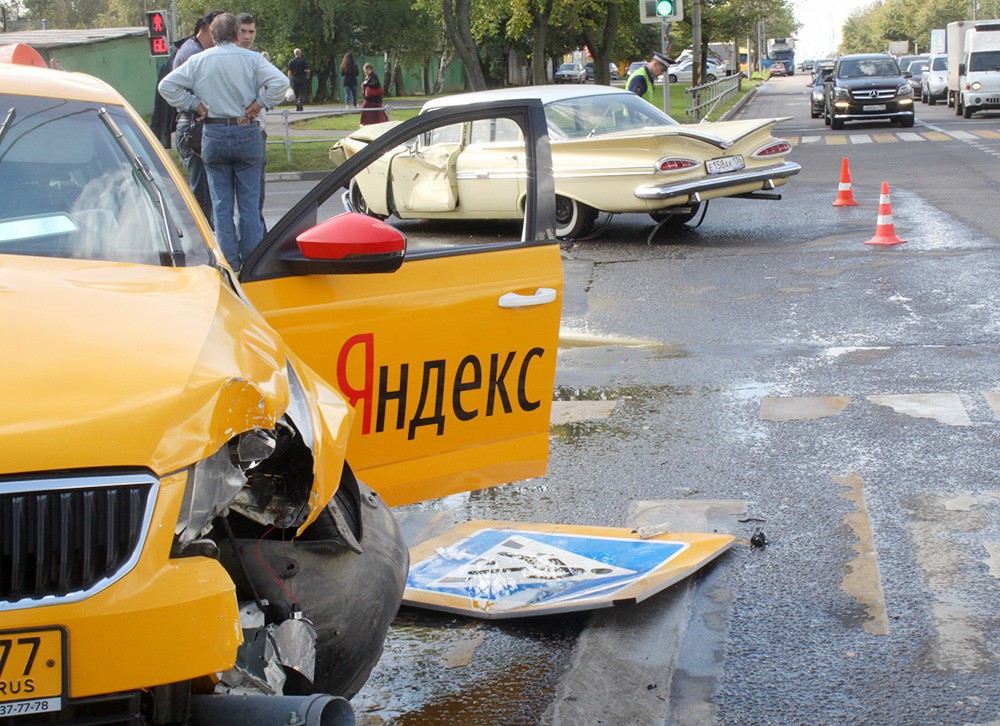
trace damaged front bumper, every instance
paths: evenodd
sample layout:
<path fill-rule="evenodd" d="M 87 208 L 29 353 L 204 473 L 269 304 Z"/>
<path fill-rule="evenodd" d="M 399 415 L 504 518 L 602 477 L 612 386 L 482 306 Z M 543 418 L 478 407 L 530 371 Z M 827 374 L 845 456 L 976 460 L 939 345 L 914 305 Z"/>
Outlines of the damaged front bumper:
<path fill-rule="evenodd" d="M 637 198 L 650 201 L 676 200 L 685 196 L 696 203 L 709 198 L 752 193 L 756 191 L 771 190 L 791 177 L 799 173 L 801 166 L 795 162 L 787 161 L 779 165 L 763 169 L 732 172 L 716 176 L 710 176 L 691 181 L 674 183 L 648 184 L 637 187 L 634 193 Z"/>

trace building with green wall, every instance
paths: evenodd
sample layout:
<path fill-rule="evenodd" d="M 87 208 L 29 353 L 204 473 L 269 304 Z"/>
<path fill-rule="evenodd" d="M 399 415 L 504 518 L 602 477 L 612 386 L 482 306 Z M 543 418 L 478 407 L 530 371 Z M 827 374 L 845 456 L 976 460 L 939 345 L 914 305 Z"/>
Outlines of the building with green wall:
<path fill-rule="evenodd" d="M 139 114 L 147 117 L 152 113 L 158 65 L 163 59 L 150 56 L 145 27 L 107 28 L 72 30 L 41 30 L 0 33 L 0 45 L 20 43 L 30 46 L 40 53 L 51 66 L 55 60 L 66 71 L 86 73 L 102 79 L 123 95 Z"/>

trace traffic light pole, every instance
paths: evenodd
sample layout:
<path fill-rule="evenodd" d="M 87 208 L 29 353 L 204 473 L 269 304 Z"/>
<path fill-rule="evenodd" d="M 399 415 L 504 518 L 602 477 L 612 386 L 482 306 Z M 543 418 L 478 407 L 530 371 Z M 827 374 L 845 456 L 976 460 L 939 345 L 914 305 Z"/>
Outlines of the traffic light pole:
<path fill-rule="evenodd" d="M 671 23 L 666 21 L 662 21 L 661 26 L 661 51 L 665 56 L 669 57 L 668 52 L 670 48 L 670 44 L 669 35 L 671 27 Z M 663 109 L 665 113 L 669 115 L 670 99 L 669 67 L 664 69 L 663 82 Z"/>

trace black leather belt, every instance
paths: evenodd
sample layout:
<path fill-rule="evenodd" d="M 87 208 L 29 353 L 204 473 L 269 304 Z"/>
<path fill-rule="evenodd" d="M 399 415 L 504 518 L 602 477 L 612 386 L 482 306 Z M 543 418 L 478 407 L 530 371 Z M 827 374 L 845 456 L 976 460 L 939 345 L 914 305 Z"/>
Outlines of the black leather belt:
<path fill-rule="evenodd" d="M 205 118 L 203 123 L 210 125 L 243 126 L 247 126 L 253 123 L 253 119 L 248 116 L 240 116 L 242 117 L 226 118 Z"/>

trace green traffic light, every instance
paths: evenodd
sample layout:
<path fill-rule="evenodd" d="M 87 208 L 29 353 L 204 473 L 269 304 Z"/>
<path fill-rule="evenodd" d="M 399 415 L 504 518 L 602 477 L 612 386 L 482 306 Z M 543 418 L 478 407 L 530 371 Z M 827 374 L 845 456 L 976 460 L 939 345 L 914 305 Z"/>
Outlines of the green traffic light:
<path fill-rule="evenodd" d="M 671 16 L 674 12 L 674 4 L 673 0 L 658 0 L 656 4 L 656 12 L 658 16 Z"/>

